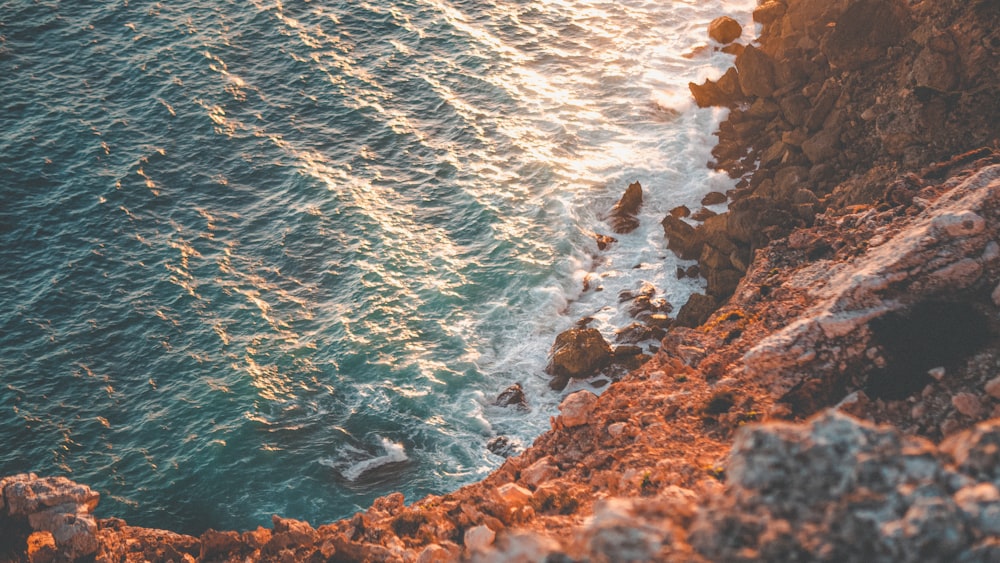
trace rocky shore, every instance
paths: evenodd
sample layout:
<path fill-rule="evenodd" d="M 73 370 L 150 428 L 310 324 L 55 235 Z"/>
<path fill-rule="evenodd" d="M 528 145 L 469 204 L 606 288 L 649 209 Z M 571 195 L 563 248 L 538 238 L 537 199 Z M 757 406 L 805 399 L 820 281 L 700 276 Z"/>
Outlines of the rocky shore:
<path fill-rule="evenodd" d="M 631 329 L 661 339 L 653 356 L 623 340 L 614 349 L 595 331 L 581 327 L 559 336 L 549 369 L 555 389 L 570 379 L 606 373 L 615 381 L 599 396 L 584 390 L 566 396 L 547 433 L 480 483 L 406 504 L 401 493 L 385 496 L 351 518 L 319 526 L 275 516 L 272 527 L 242 532 L 209 530 L 198 538 L 131 526 L 118 519 L 96 519 L 97 493 L 65 479 L 22 475 L 0 479 L 0 561 L 194 561 L 1000 561 L 1000 4 L 992 0 L 766 0 L 753 13 L 762 30 L 755 44 L 736 45 L 733 23 L 721 19 L 711 27 L 716 47 L 734 55 L 734 67 L 717 80 L 690 86 L 697 103 L 730 107 L 711 165 L 732 175 L 737 188 L 704 204 L 729 203 L 724 214 L 678 208 L 662 221 L 669 249 L 698 264 L 677 273 L 705 277 L 707 293 L 694 297 L 675 314 L 645 294 L 631 295 L 641 324 Z M 609 213 L 614 231 L 633 229 L 642 188 L 636 184 Z M 512 388 L 500 398 L 513 408 L 525 399 Z M 614 245 L 614 238 L 601 234 L 597 244 Z"/>

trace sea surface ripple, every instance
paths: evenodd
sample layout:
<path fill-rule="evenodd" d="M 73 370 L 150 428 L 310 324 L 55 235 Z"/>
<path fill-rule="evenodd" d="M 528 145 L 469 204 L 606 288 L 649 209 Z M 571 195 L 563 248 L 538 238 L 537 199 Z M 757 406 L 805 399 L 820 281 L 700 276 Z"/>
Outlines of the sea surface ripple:
<path fill-rule="evenodd" d="M 83 2 L 0 0 L 0 440 L 0 475 L 23 471 L 67 475 L 102 492 L 100 515 L 186 532 L 267 525 L 272 513 L 319 522 L 345 517 L 395 489 L 411 500 L 478 480 L 503 461 L 484 448 L 489 438 L 503 434 L 525 445 L 545 429 L 559 399 L 542 371 L 554 336 L 587 315 L 607 334 L 630 320 L 617 304 L 617 292 L 648 282 L 677 307 L 699 285 L 673 277 L 678 261 L 666 252 L 659 220 L 674 205 L 695 205 L 703 193 L 732 185 L 705 167 L 720 112 L 692 108 L 685 84 L 718 74 L 730 61 L 720 53 L 698 52 L 709 20 L 725 12 L 747 22 L 754 1 L 461 0 Z M 641 226 L 607 253 L 598 253 L 592 234 L 609 232 L 605 214 L 628 183 L 639 179 L 647 191 Z M 532 410 L 521 414 L 489 405 L 498 392 L 516 381 L 526 386 Z M 582 291 L 587 274 L 605 291 Z"/>

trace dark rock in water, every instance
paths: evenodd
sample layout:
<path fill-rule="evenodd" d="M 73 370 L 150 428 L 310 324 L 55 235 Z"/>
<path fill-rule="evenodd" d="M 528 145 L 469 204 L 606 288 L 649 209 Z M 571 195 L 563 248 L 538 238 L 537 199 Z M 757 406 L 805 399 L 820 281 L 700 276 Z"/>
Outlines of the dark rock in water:
<path fill-rule="evenodd" d="M 688 301 L 681 309 L 674 324 L 683 327 L 694 328 L 704 323 L 719 306 L 715 298 L 707 295 L 699 294 L 693 294 Z"/>
<path fill-rule="evenodd" d="M 737 21 L 730 17 L 726 16 L 722 16 L 712 21 L 709 25 L 708 31 L 710 38 L 722 44 L 728 44 L 739 38 L 742 34 L 742 27 Z"/>
<path fill-rule="evenodd" d="M 670 210 L 669 214 L 676 218 L 683 218 L 688 217 L 691 213 L 690 209 L 686 206 L 681 205 Z"/>
<path fill-rule="evenodd" d="M 726 107 L 741 101 L 744 97 L 740 84 L 738 72 L 735 68 L 729 68 L 725 74 L 716 81 L 707 80 L 703 84 L 689 83 L 689 89 L 699 107 Z"/>
<path fill-rule="evenodd" d="M 715 191 L 707 194 L 701 199 L 701 204 L 705 206 L 714 205 L 724 203 L 728 200 L 725 194 L 720 192 Z"/>
<path fill-rule="evenodd" d="M 566 387 L 570 381 L 570 377 L 566 375 L 559 375 L 553 377 L 548 384 L 549 388 L 555 391 L 563 391 Z"/>
<path fill-rule="evenodd" d="M 558 335 L 552 349 L 550 362 L 545 371 L 551 375 L 575 378 L 584 378 L 595 374 L 610 363 L 612 352 L 611 348 L 597 329 L 591 328 L 582 329 L 572 328 Z"/>
<path fill-rule="evenodd" d="M 694 227 L 680 219 L 669 214 L 662 222 L 665 234 L 668 240 L 667 245 L 669 249 L 673 251 L 681 258 L 687 260 L 696 259 L 700 256 L 703 244 L 703 240 L 697 234 Z"/>
<path fill-rule="evenodd" d="M 486 446 L 489 451 L 494 454 L 501 457 L 507 458 L 518 454 L 521 448 L 517 442 L 505 436 L 496 436 L 488 441 Z"/>
<path fill-rule="evenodd" d="M 599 250 L 605 250 L 612 244 L 618 242 L 617 239 L 607 235 L 595 234 L 594 237 L 597 243 Z"/>
<path fill-rule="evenodd" d="M 497 406 L 504 407 L 512 406 L 519 410 L 528 410 L 528 404 L 522 387 L 519 382 L 506 388 L 503 392 L 502 391 L 494 401 L 493 404 Z"/>
<path fill-rule="evenodd" d="M 613 229 L 616 233 L 623 234 L 631 232 L 639 226 L 639 222 L 636 215 L 641 207 L 643 199 L 642 190 L 641 186 L 639 182 L 634 182 L 629 185 L 622 197 L 614 207 L 611 212 Z"/>
<path fill-rule="evenodd" d="M 690 218 L 696 221 L 704 221 L 708 219 L 719 214 L 713 211 L 703 207 L 693 214 Z"/>

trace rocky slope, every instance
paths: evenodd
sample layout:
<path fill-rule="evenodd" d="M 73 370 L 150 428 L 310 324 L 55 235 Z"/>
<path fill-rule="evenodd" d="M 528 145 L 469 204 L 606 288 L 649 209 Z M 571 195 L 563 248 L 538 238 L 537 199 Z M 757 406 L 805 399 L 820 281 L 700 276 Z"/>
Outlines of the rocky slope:
<path fill-rule="evenodd" d="M 54 561 L 75 557 L 100 561 L 618 561 L 672 560 L 990 561 L 1000 557 L 1000 421 L 1000 360 L 1000 33 L 1000 5 L 990 0 L 768 0 L 753 15 L 763 25 L 758 45 L 724 47 L 736 55 L 734 69 L 715 82 L 691 86 L 698 103 L 731 105 L 730 117 L 720 128 L 715 165 L 740 179 L 727 212 L 693 221 L 680 211 L 663 220 L 669 246 L 697 263 L 709 289 L 683 307 L 672 324 L 658 311 L 650 327 L 670 326 L 655 356 L 598 395 L 582 390 L 565 398 L 549 432 L 480 483 L 406 505 L 401 494 L 386 496 L 350 519 L 321 526 L 275 517 L 273 528 L 239 532 L 209 531 L 197 538 L 93 518 L 94 492 L 65 480 L 20 476 L 0 481 L 0 559 Z M 600 340 L 591 346 L 595 360 L 576 367 L 557 350 L 550 370 L 558 381 L 614 364 L 619 353 Z M 614 229 L 629 229 L 637 189 L 612 211 Z M 720 42 L 734 37 L 727 22 L 712 27 Z M 564 343 L 593 340 L 582 330 L 563 338 Z"/>

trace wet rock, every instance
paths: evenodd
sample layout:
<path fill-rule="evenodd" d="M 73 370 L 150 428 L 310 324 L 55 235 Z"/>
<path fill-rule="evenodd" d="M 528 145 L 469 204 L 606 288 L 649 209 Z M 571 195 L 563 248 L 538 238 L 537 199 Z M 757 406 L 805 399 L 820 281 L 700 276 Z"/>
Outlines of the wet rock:
<path fill-rule="evenodd" d="M 563 376 L 573 378 L 584 378 L 595 374 L 609 364 L 612 356 L 612 349 L 597 329 L 589 328 L 582 329 L 572 328 L 558 335 L 552 348 L 550 362 L 546 369 L 546 373 L 555 376 Z"/>
<path fill-rule="evenodd" d="M 701 208 L 693 214 L 692 213 L 691 219 L 702 222 L 708 219 L 717 215 L 717 213 L 708 209 L 703 207 Z"/>
<path fill-rule="evenodd" d="M 517 454 L 521 448 L 518 444 L 506 436 L 496 436 L 488 441 L 486 446 L 488 451 L 498 456 L 506 458 Z"/>
<path fill-rule="evenodd" d="M 617 239 L 607 235 L 595 234 L 594 237 L 597 243 L 599 250 L 606 250 L 612 244 L 618 242 Z"/>
<path fill-rule="evenodd" d="M 689 89 L 699 107 L 728 107 L 741 101 L 744 97 L 740 84 L 737 70 L 731 67 L 717 81 L 707 80 L 701 84 L 689 83 Z"/>
<path fill-rule="evenodd" d="M 585 390 L 581 390 L 569 395 L 560 403 L 559 408 L 561 414 L 560 418 L 564 426 L 570 428 L 586 424 L 594 410 L 597 402 L 597 396 L 590 392 Z"/>
<path fill-rule="evenodd" d="M 742 26 L 735 20 L 727 16 L 723 16 L 713 20 L 709 25 L 708 31 L 710 38 L 717 42 L 725 45 L 734 41 L 742 35 Z"/>
<path fill-rule="evenodd" d="M 673 251 L 681 258 L 687 260 L 696 259 L 700 255 L 703 245 L 703 241 L 693 227 L 682 220 L 671 215 L 667 215 L 662 222 L 667 242 L 668 248 Z"/>
<path fill-rule="evenodd" d="M 612 227 L 615 233 L 625 234 L 634 230 L 639 226 L 639 222 L 636 216 L 641 207 L 643 198 L 641 186 L 639 182 L 634 182 L 629 185 L 622 197 L 613 208 L 611 214 Z"/>
<path fill-rule="evenodd" d="M 528 403 L 523 389 L 520 383 L 516 383 L 503 390 L 494 401 L 493 404 L 497 406 L 504 407 L 512 406 L 518 410 L 524 411 L 528 410 Z"/>
<path fill-rule="evenodd" d="M 985 384 L 984 389 L 988 395 L 996 399 L 1000 399 L 1000 376 L 999 376 L 992 379 Z"/>
<path fill-rule="evenodd" d="M 683 218 L 688 217 L 691 213 L 690 209 L 686 206 L 681 205 L 670 210 L 669 214 L 676 218 Z"/>
<path fill-rule="evenodd" d="M 704 196 L 701 201 L 701 204 L 705 206 L 721 204 L 726 202 L 727 198 L 725 194 L 720 192 L 710 192 Z"/>

